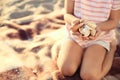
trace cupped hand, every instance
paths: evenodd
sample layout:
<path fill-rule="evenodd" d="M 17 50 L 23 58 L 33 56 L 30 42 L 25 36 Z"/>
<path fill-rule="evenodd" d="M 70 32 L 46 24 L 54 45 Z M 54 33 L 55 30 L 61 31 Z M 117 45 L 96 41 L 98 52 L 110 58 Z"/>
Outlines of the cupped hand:
<path fill-rule="evenodd" d="M 79 32 L 72 32 L 71 31 L 72 35 L 77 36 L 77 38 L 79 38 L 81 40 L 89 40 L 89 37 L 85 37 Z"/>
<path fill-rule="evenodd" d="M 94 24 L 88 21 L 86 21 L 82 19 L 78 20 L 73 21 L 73 22 L 70 29 L 70 30 L 72 34 L 73 35 L 77 36 L 79 39 L 84 40 L 94 40 L 95 39 L 100 35 L 101 31 L 99 27 L 96 26 L 98 25 L 92 25 Z M 92 27 L 96 29 L 96 33 L 93 37 L 93 35 L 88 36 L 84 36 L 77 30 L 80 28 L 84 25 L 85 25 L 85 23 L 90 25 L 88 26 L 94 26 Z"/>
<path fill-rule="evenodd" d="M 79 32 L 72 32 L 72 35 L 76 35 L 80 40 L 94 40 L 101 34 L 101 30 L 100 29 L 96 29 L 97 31 L 95 35 L 93 37 L 92 35 L 88 36 L 84 36 Z"/>
<path fill-rule="evenodd" d="M 78 20 L 80 19 L 73 21 L 71 25 L 71 28 L 70 29 L 73 33 L 79 31 L 77 30 L 85 24 L 83 22 L 85 21 L 82 19 Z"/>
<path fill-rule="evenodd" d="M 93 36 L 89 36 L 89 40 L 94 40 L 95 39 L 100 35 L 101 31 L 99 27 L 96 27 L 96 34 Z"/>

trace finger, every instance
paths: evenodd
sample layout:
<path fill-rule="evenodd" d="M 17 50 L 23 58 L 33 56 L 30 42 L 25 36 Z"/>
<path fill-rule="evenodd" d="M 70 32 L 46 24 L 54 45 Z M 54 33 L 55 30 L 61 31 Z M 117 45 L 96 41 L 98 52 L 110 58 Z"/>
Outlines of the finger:
<path fill-rule="evenodd" d="M 77 25 L 76 25 L 71 28 L 72 31 L 75 32 L 81 27 L 85 24 L 81 23 Z"/>
<path fill-rule="evenodd" d="M 74 35 L 76 36 L 81 40 L 83 40 L 82 36 L 79 32 L 75 32 Z"/>
<path fill-rule="evenodd" d="M 83 24 L 84 20 L 82 19 L 78 20 L 77 20 L 72 23 L 71 31 L 72 29 L 73 31 L 73 32 L 77 30 L 78 28 L 79 30 L 79 27 L 83 26 Z M 81 23 L 82 23 L 82 24 L 81 25 Z"/>
<path fill-rule="evenodd" d="M 79 35 L 78 36 L 80 40 L 84 40 L 81 34 Z"/>
<path fill-rule="evenodd" d="M 75 25 L 80 23 L 80 20 L 76 20 L 72 22 L 72 25 Z"/>
<path fill-rule="evenodd" d="M 100 32 L 97 32 L 93 37 L 95 38 L 99 36 L 100 34 Z"/>
<path fill-rule="evenodd" d="M 83 23 L 84 21 L 84 19 L 80 19 L 80 23 Z"/>
<path fill-rule="evenodd" d="M 90 40 L 94 40 L 96 38 L 92 36 L 89 37 Z"/>
<path fill-rule="evenodd" d="M 89 37 L 85 37 L 86 40 L 89 40 Z"/>
<path fill-rule="evenodd" d="M 99 36 L 100 34 L 100 32 L 97 32 L 95 36 Z"/>
<path fill-rule="evenodd" d="M 79 26 L 78 29 L 82 27 L 83 25 L 84 27 L 84 23 L 81 23 L 77 26 Z"/>
<path fill-rule="evenodd" d="M 72 35 L 80 35 L 80 33 L 78 32 L 72 32 Z"/>
<path fill-rule="evenodd" d="M 84 40 L 89 40 L 89 37 L 82 36 Z"/>
<path fill-rule="evenodd" d="M 85 39 L 87 38 L 82 36 L 83 40 L 87 40 Z"/>

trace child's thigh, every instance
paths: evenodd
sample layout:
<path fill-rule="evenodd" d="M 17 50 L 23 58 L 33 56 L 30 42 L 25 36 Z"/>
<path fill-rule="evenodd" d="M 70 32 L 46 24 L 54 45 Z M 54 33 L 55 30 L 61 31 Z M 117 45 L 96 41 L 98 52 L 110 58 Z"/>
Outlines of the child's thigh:
<path fill-rule="evenodd" d="M 88 72 L 89 73 L 93 74 L 91 73 L 97 73 L 95 74 L 99 73 L 97 74 L 101 73 L 103 63 L 106 53 L 106 49 L 103 47 L 97 44 L 95 44 L 93 45 L 88 47 L 83 55 L 84 55 L 82 64 L 81 69 L 81 73 L 83 73 L 83 74 Z"/>
<path fill-rule="evenodd" d="M 76 43 L 72 40 L 70 39 L 66 39 L 62 44 L 60 52 L 58 58 L 57 63 L 59 68 L 66 68 L 66 69 L 70 67 L 73 67 L 74 65 L 75 68 L 79 66 L 82 54 L 83 50 L 82 47 L 81 47 Z"/>

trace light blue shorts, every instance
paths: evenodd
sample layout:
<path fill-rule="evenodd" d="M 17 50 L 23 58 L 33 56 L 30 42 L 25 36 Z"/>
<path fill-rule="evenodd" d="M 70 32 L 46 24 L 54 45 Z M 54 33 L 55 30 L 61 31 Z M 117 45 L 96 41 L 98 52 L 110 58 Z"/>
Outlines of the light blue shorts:
<path fill-rule="evenodd" d="M 90 41 L 92 42 L 87 45 L 89 46 L 95 44 L 97 44 L 103 47 L 108 51 L 110 51 L 110 42 L 106 42 L 101 40 L 96 40 L 98 41 Z"/>
<path fill-rule="evenodd" d="M 89 43 L 83 44 L 76 41 L 70 37 L 67 38 L 70 39 L 79 44 L 81 47 L 86 48 L 94 44 L 97 44 L 103 47 L 109 52 L 110 50 L 110 42 L 108 42 L 100 40 L 94 40 L 87 42 Z"/>

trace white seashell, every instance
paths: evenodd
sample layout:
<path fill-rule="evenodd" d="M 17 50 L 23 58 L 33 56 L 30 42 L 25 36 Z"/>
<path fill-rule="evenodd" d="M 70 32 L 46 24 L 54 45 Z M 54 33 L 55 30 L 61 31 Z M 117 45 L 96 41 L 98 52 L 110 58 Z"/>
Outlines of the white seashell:
<path fill-rule="evenodd" d="M 87 25 L 86 25 L 81 28 L 79 28 L 79 32 L 84 36 L 86 37 L 90 35 L 90 27 L 89 29 Z"/>
<path fill-rule="evenodd" d="M 94 22 L 90 22 L 89 20 L 89 22 L 85 21 L 84 23 L 85 25 L 81 28 L 79 28 L 79 32 L 84 36 L 86 37 L 90 35 L 93 36 L 95 36 L 96 32 L 96 24 Z"/>

